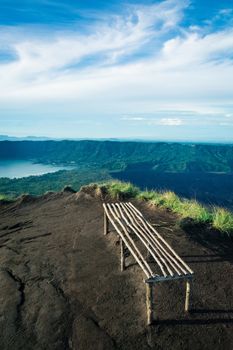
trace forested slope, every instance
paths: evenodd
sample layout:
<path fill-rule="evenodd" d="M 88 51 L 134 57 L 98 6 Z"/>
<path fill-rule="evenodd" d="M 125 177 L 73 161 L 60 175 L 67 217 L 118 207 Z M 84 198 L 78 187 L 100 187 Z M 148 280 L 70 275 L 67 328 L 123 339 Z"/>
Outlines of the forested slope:
<path fill-rule="evenodd" d="M 0 141 L 0 159 L 29 159 L 40 162 L 51 163 L 74 163 L 86 166 L 96 166 L 109 169 L 122 169 L 127 166 L 151 168 L 159 172 L 167 171 L 172 172 L 233 172 L 233 145 L 193 144 L 171 143 L 135 142 L 90 141 Z"/>

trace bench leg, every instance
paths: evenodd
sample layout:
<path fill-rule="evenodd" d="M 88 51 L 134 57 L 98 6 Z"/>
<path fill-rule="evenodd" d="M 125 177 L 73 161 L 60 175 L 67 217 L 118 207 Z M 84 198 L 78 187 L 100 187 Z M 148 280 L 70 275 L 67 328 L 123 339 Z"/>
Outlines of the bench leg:
<path fill-rule="evenodd" d="M 120 237 L 120 241 L 121 255 L 121 271 L 124 271 L 125 269 L 125 245 L 122 239 Z"/>
<path fill-rule="evenodd" d="M 186 291 L 185 306 L 185 312 L 188 312 L 189 311 L 190 297 L 190 281 L 186 281 Z"/>
<path fill-rule="evenodd" d="M 107 235 L 108 231 L 108 219 L 106 214 L 104 210 L 104 235 Z"/>
<path fill-rule="evenodd" d="M 151 325 L 152 324 L 154 319 L 153 308 L 154 303 L 153 296 L 153 284 L 151 283 L 146 283 L 146 297 L 147 315 L 147 325 Z"/>

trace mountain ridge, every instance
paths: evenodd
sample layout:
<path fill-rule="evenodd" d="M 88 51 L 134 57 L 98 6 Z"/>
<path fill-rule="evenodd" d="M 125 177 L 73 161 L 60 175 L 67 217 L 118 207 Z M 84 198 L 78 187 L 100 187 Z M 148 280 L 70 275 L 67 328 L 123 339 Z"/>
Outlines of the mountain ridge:
<path fill-rule="evenodd" d="M 59 141 L 49 140 L 45 141 L 0 141 L 0 160 L 7 159 L 29 159 L 38 162 L 44 163 L 69 164 L 71 163 L 91 167 L 99 167 L 114 170 L 124 169 L 128 166 L 144 167 L 148 167 L 158 172 L 216 172 L 233 173 L 233 145 L 222 145 L 187 143 L 178 143 L 174 142 L 170 143 L 165 142 L 107 141 L 83 140 L 78 141 L 64 140 Z"/>

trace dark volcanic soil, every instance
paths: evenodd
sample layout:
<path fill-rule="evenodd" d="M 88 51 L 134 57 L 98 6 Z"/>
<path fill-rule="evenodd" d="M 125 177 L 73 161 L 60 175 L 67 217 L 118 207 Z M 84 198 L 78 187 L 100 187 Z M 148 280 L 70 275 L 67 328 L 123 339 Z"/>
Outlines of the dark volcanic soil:
<path fill-rule="evenodd" d="M 128 269 L 120 273 L 119 244 L 116 234 L 112 231 L 106 238 L 103 234 L 103 213 L 101 200 L 84 193 L 75 194 L 67 192 L 48 194 L 35 199 L 26 196 L 14 203 L 0 204 L 0 350 L 76 349 L 80 350 L 143 349 L 210 349 L 233 350 L 233 303 L 232 276 L 233 268 L 228 248 L 227 256 L 223 247 L 218 250 L 217 245 L 200 239 L 200 232 L 190 230 L 189 235 L 175 226 L 176 218 L 169 212 L 148 208 L 143 204 L 136 204 L 153 224 L 159 225 L 158 230 L 193 269 L 195 273 L 192 291 L 192 312 L 186 316 L 184 312 L 184 282 L 168 282 L 157 285 L 155 293 L 157 321 L 151 327 L 146 327 L 145 290 L 142 272 L 131 257 L 128 258 Z"/>

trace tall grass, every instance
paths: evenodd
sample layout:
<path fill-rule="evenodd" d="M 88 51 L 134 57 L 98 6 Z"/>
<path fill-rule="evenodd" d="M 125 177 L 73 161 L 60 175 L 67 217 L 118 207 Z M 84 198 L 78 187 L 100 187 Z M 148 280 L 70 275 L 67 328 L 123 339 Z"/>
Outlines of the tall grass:
<path fill-rule="evenodd" d="M 12 199 L 8 196 L 3 194 L 0 194 L 0 201 L 9 201 Z"/>
<path fill-rule="evenodd" d="M 188 217 L 191 218 L 197 222 L 210 222 L 212 217 L 211 213 L 203 206 L 195 200 L 188 200 L 182 199 L 175 194 L 174 192 L 170 191 L 161 192 L 150 191 L 142 192 L 136 198 L 141 199 L 148 201 L 153 204 L 157 206 L 166 208 L 178 214 L 184 218 Z"/>
<path fill-rule="evenodd" d="M 115 182 L 111 182 L 107 183 L 106 187 L 108 192 L 112 198 L 120 200 L 121 199 L 135 198 L 138 194 L 140 190 L 135 186 L 130 183 L 129 183 L 117 181 Z"/>
<path fill-rule="evenodd" d="M 0 200 L 7 200 L 7 196 L 2 194 L 0 194 Z"/>
<path fill-rule="evenodd" d="M 184 200 L 180 203 L 182 203 L 180 210 L 176 212 L 181 215 L 184 218 L 190 218 L 194 220 L 195 222 L 200 223 L 211 223 L 213 214 L 210 211 L 195 200 Z"/>
<path fill-rule="evenodd" d="M 139 188 L 127 182 L 113 181 L 100 185 L 105 187 L 107 193 L 114 199 L 121 200 L 132 198 L 145 201 L 151 204 L 162 208 L 166 208 L 179 215 L 180 218 L 191 218 L 196 223 L 203 223 L 208 224 L 229 236 L 233 237 L 233 213 L 223 208 L 213 208 L 212 210 L 207 208 L 195 200 L 189 200 L 181 198 L 171 191 L 160 192 L 152 191 L 140 191 Z"/>
<path fill-rule="evenodd" d="M 230 236 L 232 235 L 233 237 L 233 214 L 227 210 L 223 208 L 214 208 L 213 221 L 212 223 L 213 227 L 221 231 L 226 233 Z"/>

